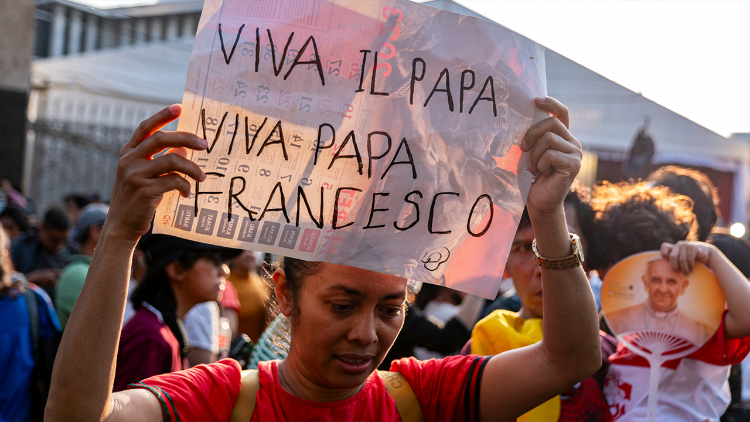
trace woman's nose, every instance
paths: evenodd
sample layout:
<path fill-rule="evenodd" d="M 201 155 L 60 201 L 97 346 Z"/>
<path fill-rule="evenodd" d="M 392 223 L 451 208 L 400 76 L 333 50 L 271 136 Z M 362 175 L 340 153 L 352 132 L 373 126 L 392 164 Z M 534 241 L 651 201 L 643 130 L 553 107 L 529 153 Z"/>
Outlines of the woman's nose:
<path fill-rule="evenodd" d="M 347 340 L 357 342 L 364 346 L 369 346 L 377 341 L 377 335 L 375 323 L 376 323 L 375 318 L 371 312 L 361 312 L 353 322 L 354 326 L 348 331 Z"/>

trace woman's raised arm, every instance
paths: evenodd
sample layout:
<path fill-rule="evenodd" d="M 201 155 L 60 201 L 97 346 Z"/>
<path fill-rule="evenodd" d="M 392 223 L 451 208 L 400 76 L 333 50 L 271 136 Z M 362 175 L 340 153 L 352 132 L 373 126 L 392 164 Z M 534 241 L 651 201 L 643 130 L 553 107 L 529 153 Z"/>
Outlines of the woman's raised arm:
<path fill-rule="evenodd" d="M 584 270 L 580 267 L 561 270 L 542 269 L 543 295 L 543 340 L 537 344 L 503 353 L 490 359 L 485 369 L 480 388 L 480 419 L 485 420 L 511 420 L 564 391 L 594 373 L 602 365 L 596 306 Z M 581 144 L 568 132 L 569 120 L 567 107 L 549 97 L 536 99 L 537 106 L 550 113 L 551 117 L 531 127 L 527 132 L 521 147 L 530 153 L 530 169 L 536 176 L 527 200 L 527 208 L 533 227 L 539 253 L 546 258 L 561 258 L 574 254 L 563 210 L 563 201 L 581 166 Z"/>
<path fill-rule="evenodd" d="M 160 405 L 154 396 L 145 391 L 112 392 L 120 330 L 125 307 L 132 254 L 140 237 L 148 231 L 157 206 L 164 193 L 177 189 L 186 198 L 190 192 L 190 184 L 178 172 L 199 181 L 205 180 L 205 175 L 197 165 L 184 158 L 185 148 L 204 150 L 207 146 L 206 141 L 192 134 L 160 131 L 165 125 L 179 117 L 181 109 L 180 105 L 171 105 L 141 123 L 131 139 L 121 150 L 111 201 L 111 206 L 83 288 L 66 327 L 56 359 L 48 402 L 45 412 L 45 420 L 162 420 Z M 176 153 L 168 154 L 152 159 L 154 155 L 167 148 L 173 148 Z"/>

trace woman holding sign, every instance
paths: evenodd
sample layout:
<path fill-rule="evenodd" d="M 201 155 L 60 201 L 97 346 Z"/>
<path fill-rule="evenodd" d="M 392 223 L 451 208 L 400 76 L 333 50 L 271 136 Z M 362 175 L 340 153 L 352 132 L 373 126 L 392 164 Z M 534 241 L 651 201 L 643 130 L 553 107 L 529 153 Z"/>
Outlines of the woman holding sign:
<path fill-rule="evenodd" d="M 528 129 L 521 148 L 530 152 L 530 169 L 537 177 L 528 195 L 527 206 L 535 232 L 545 289 L 544 341 L 494 357 L 458 356 L 423 362 L 407 359 L 394 362 L 389 373 L 381 374 L 374 372 L 399 333 L 402 324 L 407 288 L 407 279 L 341 265 L 291 260 L 273 276 L 281 311 L 291 319 L 292 339 L 288 359 L 261 364 L 257 394 L 240 398 L 241 373 L 238 364 L 231 359 L 145 380 L 126 391 L 112 394 L 119 330 L 125 305 L 131 256 L 138 238 L 148 231 L 155 208 L 164 193 L 177 188 L 186 197 L 191 186 L 177 172 L 201 182 L 206 176 L 197 165 L 184 158 L 185 148 L 205 150 L 207 142 L 189 133 L 158 131 L 181 114 L 181 107 L 174 104 L 143 122 L 122 150 L 108 218 L 77 306 L 72 314 L 58 354 L 46 416 L 50 420 L 178 420 L 229 420 L 236 405 L 255 408 L 244 420 L 408 420 L 400 401 L 386 393 L 386 383 L 403 385 L 402 381 L 392 382 L 398 376 L 410 386 L 418 403 L 417 410 L 425 420 L 511 420 L 591 375 L 600 365 L 600 346 L 596 309 L 581 263 L 581 257 L 568 232 L 562 203 L 581 165 L 581 146 L 568 130 L 568 110 L 553 98 L 536 98 L 536 106 L 553 115 Z M 152 159 L 153 155 L 165 148 L 174 148 L 178 153 Z"/>

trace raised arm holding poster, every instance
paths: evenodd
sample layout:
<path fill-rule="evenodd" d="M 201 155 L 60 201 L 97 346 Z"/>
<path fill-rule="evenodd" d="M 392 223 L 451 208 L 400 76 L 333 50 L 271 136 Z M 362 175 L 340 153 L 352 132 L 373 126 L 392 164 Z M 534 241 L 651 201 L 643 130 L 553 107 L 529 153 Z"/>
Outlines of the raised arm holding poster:
<path fill-rule="evenodd" d="M 406 1 L 339 0 L 310 2 L 207 0 L 201 17 L 186 84 L 178 130 L 194 133 L 208 141 L 209 149 L 188 156 L 208 174 L 205 182 L 193 183 L 190 198 L 183 198 L 176 192 L 165 195 L 157 210 L 154 231 L 225 246 L 270 252 L 306 260 L 344 264 L 442 285 L 486 297 L 496 295 L 511 241 L 533 177 L 527 170 L 528 157 L 517 147 L 535 115 L 534 98 L 547 95 L 543 47 L 499 25 Z"/>

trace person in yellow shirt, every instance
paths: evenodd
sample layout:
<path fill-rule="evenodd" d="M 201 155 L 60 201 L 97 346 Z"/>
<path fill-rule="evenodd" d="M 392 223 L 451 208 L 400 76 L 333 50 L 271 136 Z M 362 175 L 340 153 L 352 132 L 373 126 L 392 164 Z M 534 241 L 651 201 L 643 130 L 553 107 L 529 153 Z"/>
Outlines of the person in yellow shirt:
<path fill-rule="evenodd" d="M 256 260 L 253 251 L 246 250 L 229 264 L 230 272 L 228 279 L 236 289 L 240 304 L 238 332 L 246 334 L 251 338 L 253 342 L 257 342 L 269 322 L 266 309 L 266 303 L 268 296 L 264 281 L 256 272 Z"/>
<path fill-rule="evenodd" d="M 542 324 L 543 308 L 541 270 L 537 262 L 532 246 L 535 235 L 527 212 L 525 209 L 512 243 L 503 276 L 512 278 L 516 292 L 522 303 L 520 311 L 496 310 L 477 323 L 472 333 L 471 353 L 482 355 L 494 355 L 534 344 L 542 340 L 543 336 Z M 608 408 L 595 375 L 578 384 L 563 394 L 552 399 L 518 418 L 518 421 L 571 421 L 590 420 L 605 421 L 609 420 Z M 616 345 L 616 339 L 602 337 L 603 349 Z M 603 356 L 605 363 L 608 354 L 603 350 Z"/>

